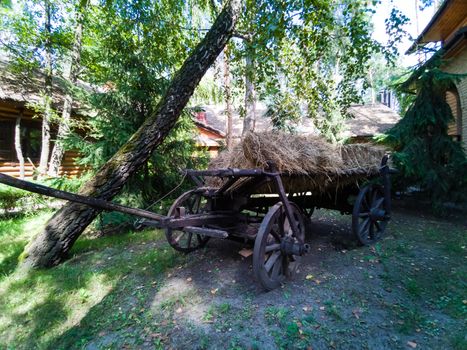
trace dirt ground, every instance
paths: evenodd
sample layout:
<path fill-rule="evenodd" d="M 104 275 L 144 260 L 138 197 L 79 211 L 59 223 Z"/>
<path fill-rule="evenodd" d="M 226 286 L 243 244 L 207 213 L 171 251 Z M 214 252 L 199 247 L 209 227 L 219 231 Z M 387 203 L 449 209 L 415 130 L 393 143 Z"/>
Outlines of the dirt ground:
<path fill-rule="evenodd" d="M 170 269 L 162 280 L 153 281 L 141 280 L 122 289 L 121 297 L 111 301 L 115 315 L 134 315 L 134 322 L 122 322 L 120 327 L 109 326 L 90 336 L 77 347 L 89 349 L 118 348 L 215 349 L 467 349 L 467 341 L 465 333 L 467 309 L 465 249 L 467 222 L 462 216 L 449 219 L 434 218 L 413 210 L 398 208 L 395 212 L 384 239 L 373 247 L 356 247 L 346 236 L 350 231 L 350 217 L 332 211 L 318 210 L 313 214 L 312 235 L 309 239 L 311 253 L 305 257 L 297 276 L 276 290 L 266 293 L 255 281 L 252 270 L 252 257 L 244 258 L 237 253 L 245 246 L 231 241 L 211 240 L 205 249 L 187 255 L 179 266 Z M 79 326 L 71 330 L 79 334 Z M 159 241 L 155 245 L 167 244 Z"/>

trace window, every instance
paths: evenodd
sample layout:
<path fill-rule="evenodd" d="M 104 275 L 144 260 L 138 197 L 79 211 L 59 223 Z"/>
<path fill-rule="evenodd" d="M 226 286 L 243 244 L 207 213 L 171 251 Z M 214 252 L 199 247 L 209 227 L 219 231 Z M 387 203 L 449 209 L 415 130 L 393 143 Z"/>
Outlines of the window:
<path fill-rule="evenodd" d="M 41 143 L 41 127 L 40 123 L 22 120 L 20 129 L 21 139 L 21 144 L 23 156 L 25 159 L 29 159 L 36 161 L 40 159 Z M 15 162 L 17 161 L 16 152 L 14 144 L 15 121 L 13 119 L 8 121 L 0 121 L 0 160 Z"/>
<path fill-rule="evenodd" d="M 456 88 L 451 89 L 446 92 L 446 101 L 449 105 L 454 119 L 448 126 L 448 134 L 456 140 L 461 142 L 462 128 L 462 112 L 461 112 L 459 96 Z"/>
<path fill-rule="evenodd" d="M 9 121 L 0 121 L 0 160 L 12 160 L 14 156 L 14 124 Z"/>
<path fill-rule="evenodd" d="M 26 125 L 21 127 L 21 143 L 23 155 L 26 159 L 29 158 L 32 160 L 39 160 L 40 156 L 41 146 L 41 138 L 42 134 L 41 129 L 31 127 L 30 125 Z"/>

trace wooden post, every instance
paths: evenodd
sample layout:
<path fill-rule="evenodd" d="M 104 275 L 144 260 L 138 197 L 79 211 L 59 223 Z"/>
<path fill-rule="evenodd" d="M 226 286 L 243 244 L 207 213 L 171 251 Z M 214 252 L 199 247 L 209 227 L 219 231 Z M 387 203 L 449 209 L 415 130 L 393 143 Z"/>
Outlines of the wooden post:
<path fill-rule="evenodd" d="M 24 180 L 25 174 L 25 163 L 21 145 L 21 122 L 23 115 L 23 109 L 20 109 L 20 113 L 17 117 L 15 123 L 14 143 L 15 147 L 16 155 L 20 165 L 20 178 Z"/>

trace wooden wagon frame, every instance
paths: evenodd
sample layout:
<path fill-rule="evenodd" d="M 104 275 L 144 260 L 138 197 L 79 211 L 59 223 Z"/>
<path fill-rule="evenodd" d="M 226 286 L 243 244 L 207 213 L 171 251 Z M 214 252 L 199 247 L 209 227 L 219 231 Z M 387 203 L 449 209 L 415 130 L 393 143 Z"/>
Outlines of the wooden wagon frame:
<path fill-rule="evenodd" d="M 371 244 L 381 238 L 391 215 L 390 173 L 394 171 L 388 167 L 388 155 L 384 155 L 377 171 L 364 168 L 327 174 L 326 187 L 322 181 L 314 181 L 320 174 L 295 175 L 278 172 L 274 164 L 269 161 L 267 169 L 238 169 L 186 170 L 186 174 L 191 177 L 196 184 L 195 188 L 183 194 L 175 200 L 166 217 L 146 210 L 127 207 L 103 200 L 79 195 L 16 179 L 0 173 L 0 182 L 5 184 L 41 194 L 81 203 L 103 210 L 112 210 L 139 216 L 138 226 L 164 228 L 169 244 L 176 250 L 188 253 L 205 246 L 210 238 L 230 239 L 245 242 L 254 242 L 253 257 L 253 269 L 256 278 L 266 290 L 275 289 L 294 273 L 302 256 L 311 250 L 305 240 L 305 234 L 309 227 L 310 216 L 315 208 L 323 208 L 339 210 L 343 214 L 352 214 L 352 235 L 363 245 Z M 212 178 L 220 179 L 217 186 L 207 186 Z"/>

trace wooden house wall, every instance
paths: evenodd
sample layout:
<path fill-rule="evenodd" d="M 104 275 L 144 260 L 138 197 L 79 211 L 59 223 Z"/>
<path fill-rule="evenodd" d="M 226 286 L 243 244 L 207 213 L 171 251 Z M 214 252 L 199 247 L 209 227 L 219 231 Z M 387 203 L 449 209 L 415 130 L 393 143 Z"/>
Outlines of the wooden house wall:
<path fill-rule="evenodd" d="M 457 127 L 460 132 L 460 138 L 462 143 L 465 151 L 467 152 L 467 79 L 465 77 L 456 82 L 456 92 L 459 97 L 459 103 L 456 109 L 457 111 Z M 464 49 L 458 53 L 456 57 L 453 57 L 447 61 L 442 67 L 443 70 L 450 73 L 463 74 L 467 73 L 467 47 L 464 46 Z M 449 103 L 449 100 L 446 101 Z M 453 129 L 453 125 L 451 129 Z"/>
<path fill-rule="evenodd" d="M 20 177 L 20 166 L 16 156 L 16 152 L 14 146 L 14 128 L 16 119 L 22 111 L 12 103 L 0 101 L 0 129 L 0 139 L 7 142 L 9 146 L 9 150 L 0 151 L 0 172 L 11 176 Z M 59 172 L 60 175 L 71 176 L 75 176 L 84 171 L 85 168 L 76 164 L 75 160 L 79 154 L 75 151 L 67 151 L 64 156 Z M 41 120 L 34 117 L 34 111 L 24 108 L 22 112 L 21 127 L 33 130 L 41 131 Z M 38 157 L 27 159 L 25 156 L 25 177 L 32 177 L 34 173 L 34 169 L 39 166 L 39 161 Z M 3 144 L 1 149 L 5 149 L 5 144 Z M 50 147 L 52 151 L 53 143 Z"/>

